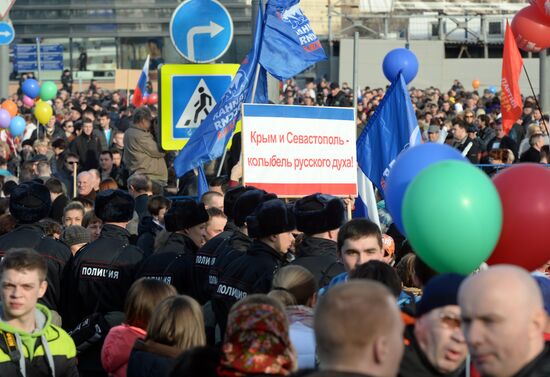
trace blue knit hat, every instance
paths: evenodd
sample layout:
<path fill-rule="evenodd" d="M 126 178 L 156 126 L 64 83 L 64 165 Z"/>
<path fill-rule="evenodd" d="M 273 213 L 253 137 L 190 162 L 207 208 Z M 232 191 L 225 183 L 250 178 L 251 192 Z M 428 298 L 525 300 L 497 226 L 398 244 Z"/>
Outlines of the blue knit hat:
<path fill-rule="evenodd" d="M 424 289 L 422 297 L 417 306 L 416 317 L 418 318 L 434 309 L 449 305 L 458 305 L 458 291 L 461 284 L 465 278 L 463 275 L 455 274 L 443 274 L 434 277 L 428 282 Z"/>
<path fill-rule="evenodd" d="M 533 276 L 536 281 L 537 282 L 542 293 L 542 296 L 545 310 L 550 317 L 550 279 L 546 276 L 542 274 L 535 274 L 534 272 Z"/>

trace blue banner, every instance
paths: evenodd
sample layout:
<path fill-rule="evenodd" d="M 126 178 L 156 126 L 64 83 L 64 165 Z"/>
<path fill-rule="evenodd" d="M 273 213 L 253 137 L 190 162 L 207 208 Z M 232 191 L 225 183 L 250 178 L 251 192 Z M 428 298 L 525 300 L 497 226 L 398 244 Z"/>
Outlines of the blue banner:
<path fill-rule="evenodd" d="M 214 160 L 222 155 L 241 115 L 241 107 L 244 102 L 251 102 L 252 92 L 257 72 L 259 73 L 254 100 L 258 103 L 267 103 L 267 80 L 265 70 L 258 67 L 259 58 L 262 44 L 264 20 L 262 9 L 262 4 L 260 4 L 257 21 L 253 46 L 241 64 L 227 91 L 192 135 L 187 143 L 177 156 L 174 162 L 175 171 L 178 177 L 206 162 Z"/>
<path fill-rule="evenodd" d="M 260 64 L 271 74 L 279 80 L 285 80 L 298 74 L 316 62 L 327 59 L 326 55 L 317 36 L 312 29 L 309 21 L 299 7 L 299 0 L 268 0 L 266 12 L 266 21 L 263 44 L 260 57 Z"/>
<path fill-rule="evenodd" d="M 383 192 L 383 182 L 392 164 L 400 152 L 410 145 L 414 145 L 420 142 L 420 134 L 417 121 L 409 94 L 403 77 L 400 73 L 386 93 L 383 99 L 357 141 L 357 159 L 359 167 L 380 192 Z"/>

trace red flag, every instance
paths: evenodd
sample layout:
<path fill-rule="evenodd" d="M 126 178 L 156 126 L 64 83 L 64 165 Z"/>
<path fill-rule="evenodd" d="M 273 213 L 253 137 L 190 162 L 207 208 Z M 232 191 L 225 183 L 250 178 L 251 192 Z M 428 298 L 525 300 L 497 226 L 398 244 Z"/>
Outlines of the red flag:
<path fill-rule="evenodd" d="M 519 79 L 523 64 L 523 60 L 517 46 L 512 30 L 507 22 L 504 42 L 501 87 L 501 101 L 502 123 L 504 132 L 508 134 L 514 124 L 521 115 L 523 110 L 521 95 L 519 87 Z"/>

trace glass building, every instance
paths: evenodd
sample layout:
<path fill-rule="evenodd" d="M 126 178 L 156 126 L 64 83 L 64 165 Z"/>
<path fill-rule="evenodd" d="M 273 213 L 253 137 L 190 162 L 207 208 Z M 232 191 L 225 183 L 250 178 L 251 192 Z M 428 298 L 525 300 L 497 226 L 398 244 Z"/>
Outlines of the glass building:
<path fill-rule="evenodd" d="M 151 70 L 160 62 L 173 63 L 185 63 L 184 59 L 175 50 L 169 37 L 169 25 L 172 13 L 181 2 L 174 0 L 17 0 L 10 13 L 10 18 L 15 28 L 16 34 L 15 44 L 34 44 L 39 37 L 42 44 L 63 44 L 64 69 L 91 71 L 96 78 L 113 77 L 116 69 L 141 69 L 147 54 L 151 55 Z M 252 9 L 251 0 L 220 0 L 232 16 L 234 27 L 234 35 L 232 45 L 218 62 L 229 63 L 241 62 L 251 46 L 251 18 Z"/>

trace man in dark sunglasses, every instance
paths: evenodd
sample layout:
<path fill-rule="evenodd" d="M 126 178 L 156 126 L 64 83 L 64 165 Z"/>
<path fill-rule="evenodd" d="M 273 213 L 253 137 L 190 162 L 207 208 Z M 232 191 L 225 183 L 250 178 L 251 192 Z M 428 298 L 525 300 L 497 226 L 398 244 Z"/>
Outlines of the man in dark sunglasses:
<path fill-rule="evenodd" d="M 460 308 L 457 301 L 458 289 L 465 277 L 455 274 L 443 274 L 433 278 L 427 283 L 422 298 L 418 304 L 415 323 L 407 326 L 405 332 L 405 352 L 400 366 L 399 377 L 424 377 L 439 376 L 458 377 L 464 375 L 467 346 L 461 329 Z"/>

